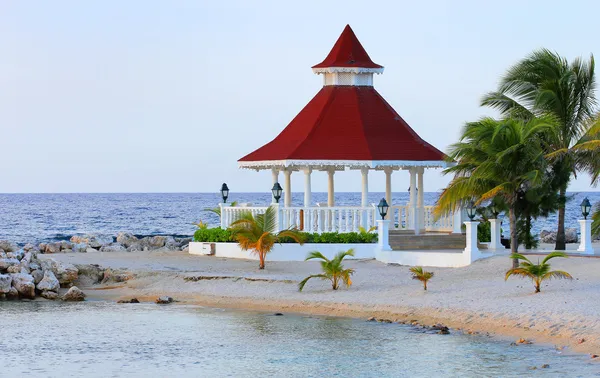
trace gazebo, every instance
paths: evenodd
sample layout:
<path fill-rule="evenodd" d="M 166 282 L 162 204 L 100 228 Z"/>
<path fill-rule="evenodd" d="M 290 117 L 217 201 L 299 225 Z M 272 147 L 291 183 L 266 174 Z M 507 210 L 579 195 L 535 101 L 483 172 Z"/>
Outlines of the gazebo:
<path fill-rule="evenodd" d="M 373 62 L 348 24 L 323 62 L 312 67 L 314 74 L 323 75 L 323 87 L 315 96 L 273 140 L 238 160 L 240 168 L 259 170 L 271 170 L 273 183 L 279 182 L 279 174 L 283 174 L 284 203 L 280 214 L 283 227 L 299 226 L 303 229 L 316 232 L 333 231 L 356 231 L 361 226 L 367 228 L 374 225 L 377 217 L 375 207 L 367 202 L 369 171 L 381 171 L 385 174 L 386 186 L 385 198 L 390 207 L 388 217 L 391 221 L 392 228 L 410 230 L 417 234 L 427 231 L 460 232 L 460 223 L 451 216 L 435 220 L 429 207 L 424 206 L 423 198 L 424 188 L 423 176 L 426 168 L 442 168 L 448 165 L 445 154 L 421 138 L 376 90 L 373 85 L 373 75 L 383 73 L 384 67 Z M 360 207 L 336 207 L 334 200 L 334 173 L 347 170 L 360 170 L 362 179 L 362 193 Z M 392 204 L 392 172 L 407 169 L 410 173 L 410 199 L 408 204 Z M 328 204 L 313 204 L 311 192 L 311 173 L 316 170 L 328 172 Z M 300 207 L 293 207 L 291 201 L 291 185 L 292 173 L 302 171 L 304 176 L 304 204 Z M 229 207 L 223 209 L 223 227 L 227 225 L 239 209 Z M 243 209 L 261 213 L 267 207 Z"/>

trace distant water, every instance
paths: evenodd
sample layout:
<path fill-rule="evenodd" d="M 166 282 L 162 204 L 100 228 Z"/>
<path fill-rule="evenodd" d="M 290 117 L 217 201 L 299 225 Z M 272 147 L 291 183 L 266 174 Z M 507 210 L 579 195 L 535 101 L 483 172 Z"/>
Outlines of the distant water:
<path fill-rule="evenodd" d="M 215 207 L 221 199 L 219 194 L 200 193 L 136 194 L 0 194 L 0 239 L 7 239 L 20 243 L 68 239 L 73 234 L 92 233 L 114 235 L 121 230 L 144 235 L 156 234 L 192 235 L 195 229 L 192 223 L 201 219 L 213 225 L 218 224 L 218 217 L 203 210 L 208 207 Z M 580 217 L 579 204 L 586 195 L 594 205 L 600 201 L 600 193 L 594 191 L 588 193 L 569 193 L 571 200 L 567 203 L 566 227 L 578 227 L 577 221 Z M 231 193 L 230 200 L 261 205 L 270 203 L 270 193 Z M 336 205 L 360 205 L 360 193 L 336 193 Z M 536 231 L 543 229 L 556 229 L 556 216 L 535 222 Z M 408 193 L 393 193 L 393 203 L 407 203 Z M 439 193 L 425 193 L 424 200 L 426 205 L 433 205 Z M 327 202 L 327 193 L 313 193 L 313 202 Z M 301 205 L 303 201 L 303 193 L 293 193 L 292 199 L 293 205 Z M 370 193 L 369 201 L 376 204 L 384 193 Z M 509 225 L 504 225 L 506 231 Z"/>
<path fill-rule="evenodd" d="M 125 305 L 101 302 L 68 303 L 34 302 L 1 302 L 0 317 L 3 323 L 0 341 L 0 377 L 341 377 L 587 377 L 600 375 L 600 367 L 584 355 L 563 354 L 551 347 L 535 345 L 510 346 L 508 341 L 500 341 L 481 336 L 429 334 L 408 326 L 367 322 L 359 320 L 286 315 L 282 316 L 202 308 L 193 306 L 143 304 Z M 540 367 L 549 363 L 549 369 Z"/>

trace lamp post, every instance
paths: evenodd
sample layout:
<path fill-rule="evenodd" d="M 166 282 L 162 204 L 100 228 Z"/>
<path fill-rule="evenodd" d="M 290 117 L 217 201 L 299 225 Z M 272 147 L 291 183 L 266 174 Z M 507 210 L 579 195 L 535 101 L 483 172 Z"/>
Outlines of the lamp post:
<path fill-rule="evenodd" d="M 592 246 L 591 237 L 591 228 L 592 220 L 587 220 L 587 216 L 590 214 L 592 206 L 587 196 L 580 205 L 582 214 L 584 218 L 583 220 L 577 220 L 580 224 L 580 244 L 578 248 L 578 252 L 585 254 L 594 254 L 594 250 Z"/>
<path fill-rule="evenodd" d="M 277 182 L 276 181 L 271 190 L 272 192 L 272 194 L 277 204 L 278 204 L 282 194 L 283 190 L 279 183 Z"/>
<path fill-rule="evenodd" d="M 469 216 L 470 221 L 473 221 L 476 215 L 476 211 L 477 209 L 475 205 L 473 200 L 470 200 L 468 204 L 466 210 L 468 218 Z"/>
<path fill-rule="evenodd" d="M 386 220 L 385 218 L 389 210 L 389 206 L 385 198 L 382 198 L 377 206 L 377 209 L 382 220 L 377 220 L 378 230 L 378 246 L 381 251 L 389 251 L 392 249 L 389 245 L 389 226 L 390 220 Z"/>
<path fill-rule="evenodd" d="M 220 192 L 221 192 L 222 200 L 223 198 L 223 203 L 226 203 L 229 195 L 229 189 L 226 183 L 223 183 Z"/>
<path fill-rule="evenodd" d="M 487 219 L 490 223 L 490 227 L 491 235 L 489 247 L 490 250 L 501 250 L 505 249 L 501 242 L 501 223 L 498 218 L 499 212 L 496 204 L 493 200 L 490 205 L 490 210 L 493 215 L 493 219 Z"/>
<path fill-rule="evenodd" d="M 377 206 L 378 211 L 382 219 L 383 220 L 384 220 L 388 212 L 389 208 L 389 206 L 385 198 L 382 198 Z"/>

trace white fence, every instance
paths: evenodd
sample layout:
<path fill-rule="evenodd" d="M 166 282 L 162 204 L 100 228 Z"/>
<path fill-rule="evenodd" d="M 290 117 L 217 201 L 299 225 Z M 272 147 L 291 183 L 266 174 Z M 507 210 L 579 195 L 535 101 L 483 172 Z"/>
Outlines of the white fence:
<path fill-rule="evenodd" d="M 367 229 L 376 226 L 376 222 L 379 218 L 378 212 L 375 206 L 363 207 L 280 207 L 278 212 L 280 229 L 295 228 L 308 232 L 358 232 L 361 226 Z M 452 232 L 454 225 L 454 218 L 452 214 L 435 219 L 433 213 L 433 206 L 425 206 L 421 209 L 415 208 L 419 212 L 418 221 L 420 225 L 419 229 L 429 231 Z M 390 206 L 388 217 L 391 229 L 402 230 L 414 230 L 413 208 L 407 205 L 401 206 Z M 244 212 L 249 212 L 255 215 L 264 213 L 267 207 L 236 207 L 222 206 L 221 227 L 226 228 Z"/>

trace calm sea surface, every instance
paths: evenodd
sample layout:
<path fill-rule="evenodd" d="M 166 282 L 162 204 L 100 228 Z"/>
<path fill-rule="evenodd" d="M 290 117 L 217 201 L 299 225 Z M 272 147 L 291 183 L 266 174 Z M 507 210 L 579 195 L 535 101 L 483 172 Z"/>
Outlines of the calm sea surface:
<path fill-rule="evenodd" d="M 8 239 L 18 243 L 37 242 L 67 239 L 74 234 L 89 233 L 114 235 L 121 230 L 144 235 L 157 234 L 192 235 L 195 229 L 192 223 L 201 219 L 213 225 L 218 224 L 218 218 L 213 214 L 203 210 L 208 207 L 215 207 L 221 198 L 219 194 L 196 193 L 142 194 L 0 194 L 0 239 Z M 577 221 L 580 217 L 579 205 L 584 197 L 588 196 L 593 204 L 600 202 L 600 193 L 595 192 L 587 193 L 569 193 L 571 198 L 567 206 L 567 227 L 578 227 Z M 270 193 L 232 193 L 229 200 L 259 205 L 268 204 L 270 200 Z M 360 193 L 336 193 L 336 205 L 356 205 L 360 203 Z M 556 217 L 541 219 L 535 223 L 535 230 L 556 229 Z M 408 193 L 393 193 L 393 203 L 407 203 Z M 433 205 L 439 194 L 426 192 L 424 198 L 426 205 Z M 313 193 L 314 202 L 326 202 L 327 193 Z M 302 205 L 303 193 L 293 193 L 293 205 Z M 377 203 L 384 193 L 371 193 L 369 199 L 371 203 Z"/>
<path fill-rule="evenodd" d="M 121 305 L 103 302 L 64 303 L 38 302 L 0 302 L 1 333 L 0 342 L 0 377 L 237 377 L 509 377 L 528 376 L 581 377 L 600 376 L 600 365 L 590 361 L 587 356 L 562 353 L 550 347 L 536 345 L 510 346 L 508 341 L 500 341 L 481 336 L 428 334 L 408 326 L 367 322 L 358 320 L 284 315 L 282 316 L 201 308 L 193 306 L 143 304 Z M 549 368 L 540 369 L 543 364 L 550 364 Z"/>

